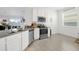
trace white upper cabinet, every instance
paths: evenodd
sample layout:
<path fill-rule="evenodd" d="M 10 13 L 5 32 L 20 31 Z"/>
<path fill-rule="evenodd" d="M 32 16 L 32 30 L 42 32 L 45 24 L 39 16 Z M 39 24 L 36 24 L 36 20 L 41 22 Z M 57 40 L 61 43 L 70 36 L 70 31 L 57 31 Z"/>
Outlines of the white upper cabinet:
<path fill-rule="evenodd" d="M 21 49 L 21 33 L 17 33 L 19 34 L 15 34 L 11 36 L 6 37 L 7 41 L 7 51 L 20 51 Z"/>
<path fill-rule="evenodd" d="M 28 7 L 24 9 L 24 14 L 23 15 L 26 20 L 26 22 L 24 22 L 28 25 L 31 25 L 31 23 L 33 20 L 33 9 Z"/>
<path fill-rule="evenodd" d="M 41 7 L 39 8 L 33 8 L 33 21 L 38 21 L 38 16 L 46 17 L 47 15 L 47 8 L 43 8 Z"/>
<path fill-rule="evenodd" d="M 43 8 L 38 8 L 38 14 L 37 12 L 38 16 L 45 16 L 45 9 Z"/>
<path fill-rule="evenodd" d="M 5 51 L 5 38 L 0 38 L 0 51 Z"/>
<path fill-rule="evenodd" d="M 36 21 L 37 23 L 37 12 L 38 14 L 37 8 L 33 8 L 33 21 Z"/>
<path fill-rule="evenodd" d="M 47 12 L 48 14 L 47 8 L 38 8 L 38 12 L 37 15 L 40 16 L 47 17 Z"/>

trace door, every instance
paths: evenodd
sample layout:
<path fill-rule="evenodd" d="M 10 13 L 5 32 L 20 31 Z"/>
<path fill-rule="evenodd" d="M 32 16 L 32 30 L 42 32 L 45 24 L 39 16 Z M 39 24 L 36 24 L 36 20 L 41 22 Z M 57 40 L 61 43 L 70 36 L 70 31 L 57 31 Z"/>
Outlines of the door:
<path fill-rule="evenodd" d="M 7 51 L 20 51 L 21 49 L 21 33 L 17 33 L 19 34 L 12 35 L 7 37 Z"/>

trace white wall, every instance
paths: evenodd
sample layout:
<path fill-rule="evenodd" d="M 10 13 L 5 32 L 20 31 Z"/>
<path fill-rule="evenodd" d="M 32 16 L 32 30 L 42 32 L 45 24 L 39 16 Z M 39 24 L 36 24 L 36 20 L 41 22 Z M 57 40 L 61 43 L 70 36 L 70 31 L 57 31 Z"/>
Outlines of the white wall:
<path fill-rule="evenodd" d="M 33 21 L 37 22 L 37 18 L 38 16 L 42 16 L 46 17 L 46 23 L 44 23 L 44 24 L 52 29 L 52 34 L 56 33 L 57 31 L 57 12 L 55 8 L 47 8 L 43 7 L 45 8 L 41 7 L 39 8 L 33 8 Z"/>
<path fill-rule="evenodd" d="M 59 31 L 58 32 L 69 36 L 76 37 L 76 38 L 79 37 L 78 32 L 79 34 L 79 27 L 68 27 L 63 25 L 63 17 L 62 19 L 63 15 L 62 17 L 63 12 L 61 11 L 59 11 L 58 14 L 59 15 L 58 26 L 59 30 L 58 28 Z"/>
<path fill-rule="evenodd" d="M 33 20 L 33 8 L 29 7 L 28 7 L 24 9 L 24 18 L 26 19 L 26 23 L 27 25 L 31 25 L 31 24 Z"/>
<path fill-rule="evenodd" d="M 11 16 L 15 16 L 19 17 L 22 16 L 26 19 L 26 23 L 29 24 L 30 22 L 31 20 L 32 22 L 32 15 L 33 17 L 32 8 L 26 7 L 0 7 L 0 16 L 2 16 L 4 18 L 8 16 L 10 17 Z"/>

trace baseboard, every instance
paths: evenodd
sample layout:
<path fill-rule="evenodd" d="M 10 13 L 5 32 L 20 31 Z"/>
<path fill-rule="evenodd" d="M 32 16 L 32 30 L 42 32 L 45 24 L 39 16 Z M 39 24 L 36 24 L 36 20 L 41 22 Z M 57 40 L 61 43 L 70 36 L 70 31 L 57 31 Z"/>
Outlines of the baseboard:
<path fill-rule="evenodd" d="M 52 34 L 54 35 L 58 34 L 56 35 L 62 35 L 74 38 L 76 39 L 78 37 L 74 37 L 66 34 L 58 33 L 54 33 L 56 34 Z"/>

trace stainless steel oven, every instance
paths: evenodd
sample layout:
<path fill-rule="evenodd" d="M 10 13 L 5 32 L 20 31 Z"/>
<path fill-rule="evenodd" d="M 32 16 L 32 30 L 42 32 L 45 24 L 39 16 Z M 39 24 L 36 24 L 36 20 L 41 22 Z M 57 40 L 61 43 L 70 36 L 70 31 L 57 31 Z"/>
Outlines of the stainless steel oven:
<path fill-rule="evenodd" d="M 43 39 L 48 37 L 48 28 L 40 28 L 40 39 Z"/>

